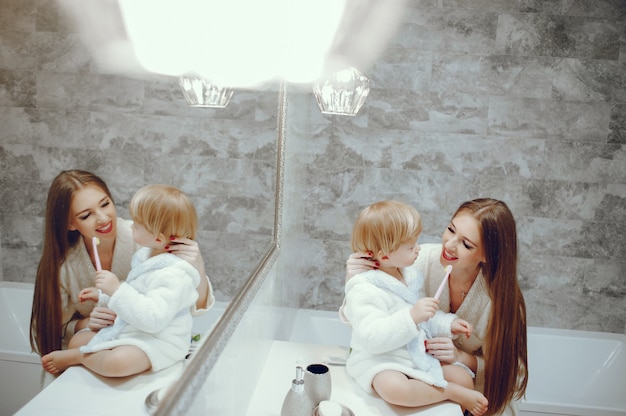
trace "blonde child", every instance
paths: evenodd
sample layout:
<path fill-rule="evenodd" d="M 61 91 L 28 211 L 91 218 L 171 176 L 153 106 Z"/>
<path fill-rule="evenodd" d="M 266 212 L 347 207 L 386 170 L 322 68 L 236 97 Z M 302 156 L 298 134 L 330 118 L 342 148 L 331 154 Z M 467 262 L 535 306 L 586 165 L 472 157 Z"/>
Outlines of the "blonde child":
<path fill-rule="evenodd" d="M 143 247 L 133 255 L 130 273 L 125 282 L 121 282 L 116 275 L 106 270 L 97 271 L 95 289 L 91 288 L 84 289 L 79 296 L 80 300 L 105 301 L 117 315 L 114 325 L 102 329 L 97 333 L 90 331 L 79 332 L 71 340 L 68 349 L 52 351 L 41 358 L 45 370 L 54 375 L 58 375 L 71 366 L 83 365 L 98 374 L 109 377 L 124 377 L 150 370 L 157 371 L 183 360 L 188 353 L 192 324 L 191 310 L 198 296 L 199 273 L 193 266 L 173 254 L 168 253 L 167 246 L 171 244 L 170 236 L 179 236 L 194 239 L 197 227 L 197 216 L 195 208 L 187 196 L 176 188 L 164 185 L 150 185 L 139 190 L 132 198 L 129 209 L 133 222 L 132 229 L 134 242 Z"/>
<path fill-rule="evenodd" d="M 452 364 L 444 365 L 425 351 L 425 339 L 435 336 L 452 336 L 458 333 L 470 337 L 472 326 L 454 315 L 440 312 L 437 299 L 423 296 L 423 278 L 414 265 L 419 253 L 417 240 L 422 228 L 420 215 L 412 206 L 396 201 L 379 201 L 362 210 L 355 223 L 352 235 L 352 251 L 371 254 L 371 259 L 377 263 L 379 269 L 362 272 L 346 282 L 344 303 L 340 311 L 342 318 L 352 326 L 351 353 L 347 361 L 347 371 L 360 387 L 369 392 L 375 392 L 388 403 L 408 407 L 417 407 L 448 400 L 456 402 L 475 416 L 480 416 L 487 410 L 488 400 L 479 392 L 473 390 L 473 375 L 466 366 Z"/>

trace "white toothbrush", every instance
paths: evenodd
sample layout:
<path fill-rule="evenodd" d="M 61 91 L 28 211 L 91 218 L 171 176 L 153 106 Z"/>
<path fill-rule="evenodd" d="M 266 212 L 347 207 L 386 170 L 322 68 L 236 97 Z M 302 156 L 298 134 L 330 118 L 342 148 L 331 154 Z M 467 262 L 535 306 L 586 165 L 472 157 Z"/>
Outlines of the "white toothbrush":
<path fill-rule="evenodd" d="M 325 356 L 327 357 L 323 357 L 321 361 L 322 363 L 323 364 L 335 366 L 345 366 L 346 364 L 346 358 L 335 356 Z"/>
<path fill-rule="evenodd" d="M 98 238 L 98 237 L 93 236 L 95 237 L 92 237 L 92 243 L 95 261 L 96 265 L 96 270 L 101 272 L 102 268 L 97 248 L 100 242 Z"/>

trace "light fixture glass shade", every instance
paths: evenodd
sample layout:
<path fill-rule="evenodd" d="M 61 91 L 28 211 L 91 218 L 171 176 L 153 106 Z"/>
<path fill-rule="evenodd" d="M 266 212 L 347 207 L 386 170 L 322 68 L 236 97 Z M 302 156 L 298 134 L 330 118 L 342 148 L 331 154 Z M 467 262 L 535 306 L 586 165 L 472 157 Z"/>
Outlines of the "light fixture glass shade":
<path fill-rule="evenodd" d="M 350 67 L 333 73 L 329 78 L 318 80 L 313 86 L 313 90 L 316 100 L 321 112 L 325 114 L 331 114 L 355 116 L 363 105 L 369 93 L 370 87 L 369 79 L 354 67 Z"/>
<path fill-rule="evenodd" d="M 200 107 L 223 108 L 227 106 L 234 92 L 233 88 L 217 85 L 208 80 L 200 77 L 188 76 L 179 77 L 179 83 L 184 96 L 189 105 L 193 107 Z"/>

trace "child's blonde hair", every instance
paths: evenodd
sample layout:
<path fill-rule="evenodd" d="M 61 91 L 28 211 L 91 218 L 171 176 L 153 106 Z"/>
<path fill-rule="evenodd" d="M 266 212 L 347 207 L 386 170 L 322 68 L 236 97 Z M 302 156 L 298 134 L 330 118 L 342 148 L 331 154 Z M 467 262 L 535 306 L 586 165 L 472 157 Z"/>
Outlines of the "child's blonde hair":
<path fill-rule="evenodd" d="M 190 199 L 180 190 L 171 186 L 157 184 L 146 186 L 137 191 L 130 201 L 129 212 L 132 220 L 145 227 L 147 231 L 155 235 L 163 234 L 167 238 L 174 236 L 195 239 L 197 226 L 197 214 L 194 206 Z"/>
<path fill-rule="evenodd" d="M 358 216 L 353 228 L 351 245 L 354 252 L 372 252 L 375 256 L 380 252 L 386 255 L 396 250 L 402 245 L 417 238 L 422 230 L 421 218 L 417 210 L 410 205 L 397 201 L 387 200 L 374 203 L 363 209 Z"/>

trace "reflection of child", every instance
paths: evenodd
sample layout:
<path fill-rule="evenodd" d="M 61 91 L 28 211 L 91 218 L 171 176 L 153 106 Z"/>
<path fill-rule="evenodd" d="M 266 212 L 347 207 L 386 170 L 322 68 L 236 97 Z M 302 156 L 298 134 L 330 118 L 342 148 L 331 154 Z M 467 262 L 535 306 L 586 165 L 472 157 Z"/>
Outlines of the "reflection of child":
<path fill-rule="evenodd" d="M 95 287 L 84 289 L 79 296 L 81 302 L 88 300 L 104 302 L 117 314 L 114 324 L 95 333 L 89 331 L 78 333 L 74 336 L 83 338 L 76 343 L 82 347 L 54 351 L 41 358 L 45 370 L 55 375 L 74 365 L 83 365 L 98 374 L 110 377 L 124 377 L 151 369 L 157 371 L 184 359 L 188 352 L 192 325 L 191 309 L 198 295 L 196 290 L 200 277 L 197 270 L 187 262 L 168 252 L 165 248 L 170 242 L 170 235 L 194 239 L 197 226 L 197 214 L 191 201 L 178 189 L 163 185 L 152 185 L 140 189 L 132 198 L 129 209 L 133 222 L 133 240 L 143 247 L 133 255 L 131 271 L 125 282 L 120 283 L 116 275 L 107 270 L 97 271 Z"/>
<path fill-rule="evenodd" d="M 340 311 L 342 315 L 352 326 L 351 353 L 347 362 L 347 371 L 364 390 L 377 392 L 386 402 L 402 406 L 416 407 L 439 402 L 448 399 L 456 402 L 476 416 L 482 415 L 487 409 L 487 399 L 479 392 L 473 390 L 473 375 L 467 367 L 451 364 L 442 366 L 439 361 L 425 352 L 425 340 L 433 336 L 450 336 L 461 333 L 469 337 L 473 327 L 467 322 L 458 318 L 453 314 L 446 314 L 438 310 L 438 300 L 423 296 L 423 278 L 414 265 L 419 252 L 417 240 L 422 228 L 420 214 L 409 205 L 395 201 L 381 201 L 366 207 L 359 215 L 354 225 L 352 237 L 352 248 L 354 252 L 368 252 L 379 265 L 378 270 L 371 270 L 352 277 L 345 285 L 345 302 Z"/>

